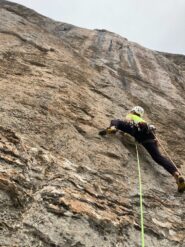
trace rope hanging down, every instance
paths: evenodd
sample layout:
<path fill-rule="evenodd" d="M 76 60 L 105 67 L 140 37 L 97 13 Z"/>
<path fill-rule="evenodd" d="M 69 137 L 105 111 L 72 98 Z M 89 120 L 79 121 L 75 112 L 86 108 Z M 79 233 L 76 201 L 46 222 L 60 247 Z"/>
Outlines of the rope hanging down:
<path fill-rule="evenodd" d="M 143 206 L 143 202 L 142 187 L 141 171 L 139 156 L 138 150 L 137 143 L 135 144 L 136 146 L 137 161 L 138 167 L 138 171 L 139 181 L 139 185 L 140 201 L 140 216 L 141 232 L 141 239 L 142 247 L 146 246 L 145 245 L 144 232 L 144 219 Z"/>

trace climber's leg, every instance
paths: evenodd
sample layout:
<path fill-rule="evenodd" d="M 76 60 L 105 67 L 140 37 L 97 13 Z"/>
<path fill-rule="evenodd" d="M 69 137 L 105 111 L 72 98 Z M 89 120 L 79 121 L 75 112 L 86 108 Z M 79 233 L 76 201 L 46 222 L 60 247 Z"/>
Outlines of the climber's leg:
<path fill-rule="evenodd" d="M 185 191 L 185 181 L 184 179 L 177 168 L 173 163 L 160 153 L 158 146 L 155 140 L 150 142 L 144 143 L 142 144 L 149 153 L 155 162 L 159 164 L 160 165 L 174 177 L 177 183 L 178 187 L 178 191 L 181 192 Z"/>

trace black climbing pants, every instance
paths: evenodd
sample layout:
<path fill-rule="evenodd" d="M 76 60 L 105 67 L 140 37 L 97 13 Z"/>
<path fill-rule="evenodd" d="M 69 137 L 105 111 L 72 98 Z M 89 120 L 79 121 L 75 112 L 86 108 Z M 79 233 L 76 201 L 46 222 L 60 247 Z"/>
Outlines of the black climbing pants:
<path fill-rule="evenodd" d="M 115 126 L 117 129 L 122 131 L 131 135 L 140 143 L 141 143 L 151 156 L 155 162 L 159 164 L 161 166 L 172 175 L 174 174 L 174 172 L 178 171 L 176 167 L 173 163 L 160 153 L 157 142 L 156 142 L 154 134 L 151 132 L 143 132 L 138 130 L 138 128 L 130 124 L 129 122 L 116 119 L 117 120 L 112 120 L 110 126 Z"/>
<path fill-rule="evenodd" d="M 173 163 L 164 156 L 161 154 L 156 141 L 154 140 L 151 142 L 142 143 L 142 144 L 144 147 L 148 152 L 150 154 L 154 161 L 160 165 L 171 174 L 173 175 L 175 171 L 176 172 L 177 172 L 177 168 L 175 167 Z"/>

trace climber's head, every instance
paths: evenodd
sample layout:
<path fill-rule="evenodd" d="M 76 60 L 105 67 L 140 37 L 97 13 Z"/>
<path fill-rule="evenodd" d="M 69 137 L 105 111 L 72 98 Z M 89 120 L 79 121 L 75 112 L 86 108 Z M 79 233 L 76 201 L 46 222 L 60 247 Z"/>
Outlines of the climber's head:
<path fill-rule="evenodd" d="M 139 106 L 136 106 L 132 108 L 131 111 L 131 112 L 136 114 L 140 116 L 141 118 L 144 114 L 144 109 L 143 108 Z"/>

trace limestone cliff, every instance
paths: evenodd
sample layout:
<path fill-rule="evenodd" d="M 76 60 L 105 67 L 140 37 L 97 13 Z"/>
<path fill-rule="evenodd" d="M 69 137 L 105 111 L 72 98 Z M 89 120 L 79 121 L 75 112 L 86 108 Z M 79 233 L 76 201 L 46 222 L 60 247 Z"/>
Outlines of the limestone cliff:
<path fill-rule="evenodd" d="M 106 30 L 89 30 L 54 21 L 22 6 L 6 1 L 0 0 L 0 230 L 0 246 L 17 247 L 51 247 L 133 247 L 140 246 L 140 221 L 138 175 L 134 142 L 120 133 L 103 138 L 97 135 L 100 128 L 107 127 L 112 118 L 123 118 L 130 108 L 137 104 L 145 108 L 147 121 L 156 125 L 160 137 L 164 146 L 181 170 L 185 174 L 185 154 L 184 150 L 185 128 L 185 56 L 168 54 L 150 50 Z M 172 177 L 160 167 L 156 165 L 142 147 L 139 147 L 143 184 L 144 206 L 145 239 L 147 247 L 185 246 L 185 216 L 184 195 L 179 195 L 176 191 L 176 186 Z"/>

